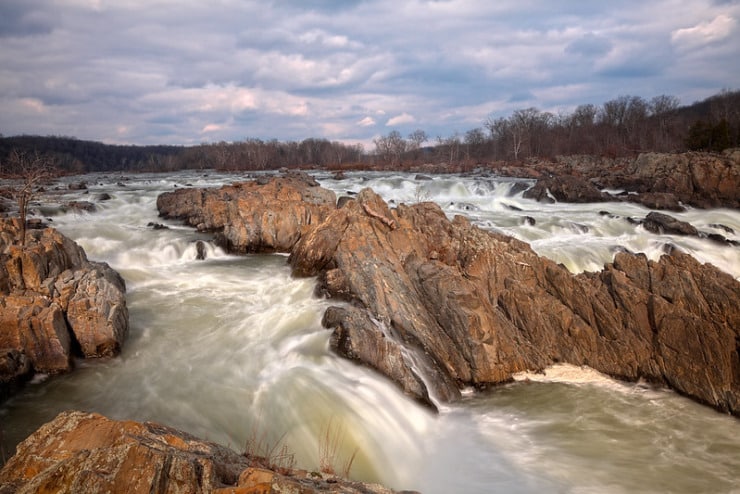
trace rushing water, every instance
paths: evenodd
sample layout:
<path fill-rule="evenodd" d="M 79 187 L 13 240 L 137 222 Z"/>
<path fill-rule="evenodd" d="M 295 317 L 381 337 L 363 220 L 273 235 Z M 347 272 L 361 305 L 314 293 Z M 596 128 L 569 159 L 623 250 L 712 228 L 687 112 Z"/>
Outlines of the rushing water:
<path fill-rule="evenodd" d="M 206 261 L 196 261 L 195 241 L 209 238 L 170 221 L 167 231 L 148 228 L 148 222 L 158 222 L 155 196 L 176 186 L 214 186 L 234 180 L 235 176 L 191 172 L 187 174 L 133 176 L 119 186 L 120 176 L 86 175 L 89 191 L 69 192 L 58 200 L 91 199 L 103 191 L 113 195 L 92 214 L 43 210 L 56 227 L 82 245 L 92 260 L 106 261 L 126 279 L 131 331 L 120 357 L 100 362 L 79 362 L 73 374 L 40 379 L 0 406 L 0 430 L 5 454 L 37 427 L 65 409 L 93 410 L 113 418 L 162 422 L 242 451 L 247 448 L 261 454 L 284 447 L 294 454 L 297 466 L 319 470 L 321 444 L 338 442 L 334 468 L 340 472 L 354 455 L 350 475 L 357 479 L 381 482 L 397 489 L 415 489 L 427 493 L 556 492 L 569 493 L 686 492 L 740 492 L 740 422 L 664 390 L 615 382 L 591 371 L 558 366 L 545 376 L 527 376 L 520 381 L 479 394 L 467 394 L 461 402 L 443 407 L 436 416 L 403 396 L 392 384 L 371 371 L 337 357 L 328 350 L 329 332 L 319 324 L 324 309 L 333 302 L 314 297 L 314 279 L 292 279 L 284 255 L 231 256 L 210 244 Z M 317 175 L 320 182 L 340 195 L 371 187 L 393 203 L 434 200 L 450 215 L 464 214 L 481 227 L 501 231 L 531 243 L 534 249 L 575 271 L 597 270 L 619 250 L 642 251 L 654 260 L 671 244 L 740 278 L 740 248 L 718 245 L 707 240 L 650 234 L 623 218 L 643 218 L 649 210 L 633 204 L 540 204 L 520 197 L 528 182 L 490 178 L 451 176 L 416 181 L 413 175 L 361 173 L 338 181 L 328 174 Z M 690 211 L 674 215 L 704 230 L 740 240 L 740 236 L 721 229 L 719 223 L 740 232 L 740 212 L 730 210 Z"/>

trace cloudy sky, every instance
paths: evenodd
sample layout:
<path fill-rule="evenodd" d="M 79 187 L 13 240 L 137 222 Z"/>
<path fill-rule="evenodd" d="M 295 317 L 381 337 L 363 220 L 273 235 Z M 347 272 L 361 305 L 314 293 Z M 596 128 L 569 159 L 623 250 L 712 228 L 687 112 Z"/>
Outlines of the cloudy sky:
<path fill-rule="evenodd" d="M 514 110 L 531 106 L 554 113 L 569 112 L 580 103 L 599 104 L 624 94 L 652 98 L 663 93 L 676 96 L 686 105 L 726 89 L 740 89 L 740 0 L 305 0 L 0 0 L 0 134 L 64 135 L 113 143 L 154 144 L 188 144 L 248 138 L 291 140 L 318 137 L 350 143 L 371 143 L 373 138 L 398 129 L 404 136 L 417 128 L 436 138 L 482 126 L 489 116 L 507 116 Z"/>

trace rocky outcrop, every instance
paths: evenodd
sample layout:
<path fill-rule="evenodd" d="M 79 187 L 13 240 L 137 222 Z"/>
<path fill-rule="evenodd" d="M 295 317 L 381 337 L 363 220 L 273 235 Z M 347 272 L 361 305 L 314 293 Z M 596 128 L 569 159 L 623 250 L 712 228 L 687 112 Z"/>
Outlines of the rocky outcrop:
<path fill-rule="evenodd" d="M 258 180 L 235 184 L 215 189 L 181 189 L 160 195 L 157 200 L 157 207 L 162 217 L 182 220 L 201 231 L 216 232 L 218 241 L 230 251 L 242 253 L 251 252 L 288 252 L 308 227 L 322 221 L 337 202 L 334 192 L 319 187 L 317 182 L 306 175 L 292 173 L 287 176 L 268 180 Z"/>
<path fill-rule="evenodd" d="M 114 356 L 119 352 L 128 329 L 128 315 L 125 298 L 125 285 L 123 279 L 105 263 L 89 262 L 81 247 L 54 229 L 28 230 L 24 247 L 17 242 L 20 232 L 18 221 L 14 219 L 0 220 L 0 351 L 0 355 L 6 355 L 7 366 L 0 365 L 0 390 L 9 388 L 31 372 L 57 373 L 70 370 L 75 352 L 85 358 Z"/>
<path fill-rule="evenodd" d="M 556 162 L 529 162 L 519 174 L 516 169 L 507 171 L 514 176 L 530 176 L 533 169 L 550 178 L 540 180 L 537 186 L 528 193 L 530 197 L 539 200 L 548 200 L 547 189 L 558 201 L 571 202 L 596 202 L 601 200 L 597 194 L 598 190 L 589 190 L 590 183 L 602 188 L 624 189 L 633 193 L 623 197 L 615 197 L 610 200 L 624 199 L 642 204 L 649 208 L 679 211 L 686 205 L 704 208 L 719 207 L 740 208 L 740 151 L 728 150 L 721 154 L 696 152 L 678 153 L 644 153 L 633 159 L 622 159 L 599 158 L 592 156 L 577 156 L 559 157 Z"/>
<path fill-rule="evenodd" d="M 608 201 L 612 198 L 606 194 L 601 192 L 597 187 L 588 181 L 578 177 L 566 176 L 553 177 L 545 179 L 541 179 L 531 188 L 525 191 L 524 197 L 536 200 L 542 202 L 552 202 L 551 197 L 560 202 L 588 203 Z"/>
<path fill-rule="evenodd" d="M 217 444 L 201 440 L 185 433 L 159 424 L 111 420 L 100 415 L 80 412 L 64 412 L 35 432 L 19 445 L 16 453 L 0 471 L 0 494 L 51 492 L 80 493 L 85 492 L 143 494 L 206 493 L 223 494 L 284 492 L 306 493 L 391 494 L 391 490 L 375 484 L 365 484 L 326 476 L 320 473 L 270 467 L 268 460 L 240 454 Z"/>
<path fill-rule="evenodd" d="M 601 272 L 574 276 L 563 267 L 534 253 L 527 244 L 502 235 L 480 230 L 460 216 L 449 222 L 442 210 L 431 202 L 391 209 L 368 188 L 300 239 L 289 258 L 295 275 L 319 275 L 323 292 L 351 302 L 354 309 L 335 312 L 326 322 L 336 330 L 334 347 L 341 353 L 385 373 L 414 398 L 424 401 L 427 393 L 441 400 L 455 399 L 461 386 L 483 386 L 509 381 L 516 372 L 542 369 L 557 362 L 586 365 L 621 379 L 658 382 L 724 411 L 740 414 L 740 307 L 740 284 L 729 275 L 679 252 L 653 263 L 644 256 L 621 253 Z M 418 375 L 421 368 L 428 389 L 419 390 L 420 380 L 407 377 L 409 373 Z"/>

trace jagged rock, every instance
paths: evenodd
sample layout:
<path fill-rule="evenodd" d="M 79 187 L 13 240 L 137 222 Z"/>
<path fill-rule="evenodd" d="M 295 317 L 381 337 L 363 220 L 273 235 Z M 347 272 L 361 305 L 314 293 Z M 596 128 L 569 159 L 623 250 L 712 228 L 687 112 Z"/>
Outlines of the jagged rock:
<path fill-rule="evenodd" d="M 368 316 L 352 315 L 353 322 L 365 328 L 352 328 L 350 351 L 344 352 L 395 379 L 413 367 L 398 373 L 398 366 L 407 365 L 394 355 L 391 363 L 383 362 L 384 351 L 359 352 L 355 348 L 378 346 L 382 326 L 424 363 L 417 367 L 428 369 L 431 395 L 454 400 L 456 387 L 465 385 L 482 386 L 504 382 L 522 370 L 539 370 L 558 362 L 586 365 L 621 379 L 656 381 L 719 409 L 740 415 L 740 380 L 737 344 L 740 333 L 740 284 L 730 276 L 679 252 L 651 263 L 642 255 L 620 254 L 600 273 L 573 275 L 563 267 L 534 253 L 527 244 L 499 234 L 480 230 L 460 216 L 450 222 L 438 206 L 427 203 L 390 210 L 380 197 L 367 188 L 352 202 L 337 210 L 299 240 L 289 258 L 295 275 L 319 275 L 325 293 L 351 301 Z M 342 342 L 345 318 L 329 318 L 340 333 L 334 337 Z M 414 396 L 424 401 L 423 393 Z"/>
<path fill-rule="evenodd" d="M 10 349 L 22 354 L 29 364 L 29 371 L 55 373 L 71 370 L 72 351 L 79 349 L 82 357 L 101 357 L 114 355 L 119 352 L 128 329 L 128 315 L 125 298 L 125 285 L 123 279 L 105 263 L 89 262 L 81 247 L 54 229 L 33 230 L 26 233 L 26 245 L 20 246 L 17 242 L 20 231 L 18 220 L 0 220 L 0 328 L 0 348 Z"/>
<path fill-rule="evenodd" d="M 156 201 L 161 217 L 180 219 L 202 231 L 219 232 L 217 238 L 228 250 L 241 253 L 252 252 L 288 252 L 308 227 L 323 220 L 336 206 L 336 197 L 333 192 L 319 187 L 316 181 L 303 172 L 290 172 L 287 177 L 270 178 L 262 182 L 255 181 L 240 183 L 216 189 L 181 189 L 161 194 Z"/>
<path fill-rule="evenodd" d="M 588 181 L 578 177 L 572 176 L 560 176 L 540 180 L 531 188 L 524 192 L 523 197 L 546 202 L 551 201 L 549 193 L 559 202 L 574 202 L 578 203 L 601 202 L 606 201 L 611 199 L 608 195 L 601 192 L 598 188 Z"/>
<path fill-rule="evenodd" d="M 393 494 L 391 490 L 375 484 L 366 484 L 297 470 L 270 468 L 269 460 L 240 454 L 220 445 L 202 440 L 178 430 L 151 422 L 115 421 L 97 414 L 70 411 L 64 412 L 40 428 L 19 445 L 15 454 L 0 471 L 0 494 L 51 492 L 83 493 L 124 492 L 130 494 L 221 493 L 292 492 L 310 494 L 325 492 L 355 494 Z"/>

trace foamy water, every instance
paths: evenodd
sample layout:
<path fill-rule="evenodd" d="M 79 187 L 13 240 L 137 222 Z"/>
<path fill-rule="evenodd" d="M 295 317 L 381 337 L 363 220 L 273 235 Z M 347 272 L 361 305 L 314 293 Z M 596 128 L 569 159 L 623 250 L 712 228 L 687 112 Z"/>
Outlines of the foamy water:
<path fill-rule="evenodd" d="M 315 279 L 292 279 L 284 255 L 231 256 L 208 242 L 206 261 L 196 261 L 195 241 L 210 238 L 170 221 L 167 231 L 148 228 L 146 223 L 158 221 L 155 196 L 178 185 L 213 186 L 232 181 L 234 176 L 191 174 L 133 176 L 120 188 L 120 176 L 86 176 L 90 193 L 73 192 L 59 200 L 94 198 L 100 192 L 109 192 L 114 198 L 98 204 L 98 212 L 53 215 L 51 223 L 82 245 L 91 259 L 109 262 L 127 281 L 131 329 L 121 357 L 101 362 L 80 362 L 75 373 L 37 381 L 0 407 L 0 423 L 5 451 L 64 409 L 97 411 L 114 418 L 159 421 L 242 451 L 248 443 L 285 444 L 302 468 L 319 469 L 319 448 L 328 430 L 341 438 L 336 469 L 354 454 L 351 477 L 429 493 L 550 492 L 732 492 L 740 482 L 740 428 L 737 421 L 664 390 L 616 382 L 587 368 L 557 367 L 541 374 L 522 374 L 515 383 L 480 393 L 466 393 L 462 402 L 442 407 L 437 416 L 406 398 L 390 382 L 371 371 L 333 355 L 328 348 L 329 332 L 319 324 L 324 310 L 334 302 L 314 297 Z M 598 269 L 622 248 L 656 257 L 671 244 L 740 277 L 740 249 L 714 244 L 706 240 L 652 235 L 622 218 L 646 216 L 648 210 L 635 205 L 615 203 L 592 205 L 540 204 L 520 197 L 528 182 L 444 176 L 418 182 L 413 175 L 352 174 L 340 181 L 319 173 L 318 180 L 341 195 L 371 187 L 393 203 L 435 200 L 450 215 L 465 214 L 482 227 L 498 230 L 531 243 L 537 252 L 563 263 L 575 272 Z M 703 230 L 718 222 L 740 232 L 740 213 L 726 210 L 692 211 L 675 215 Z"/>

